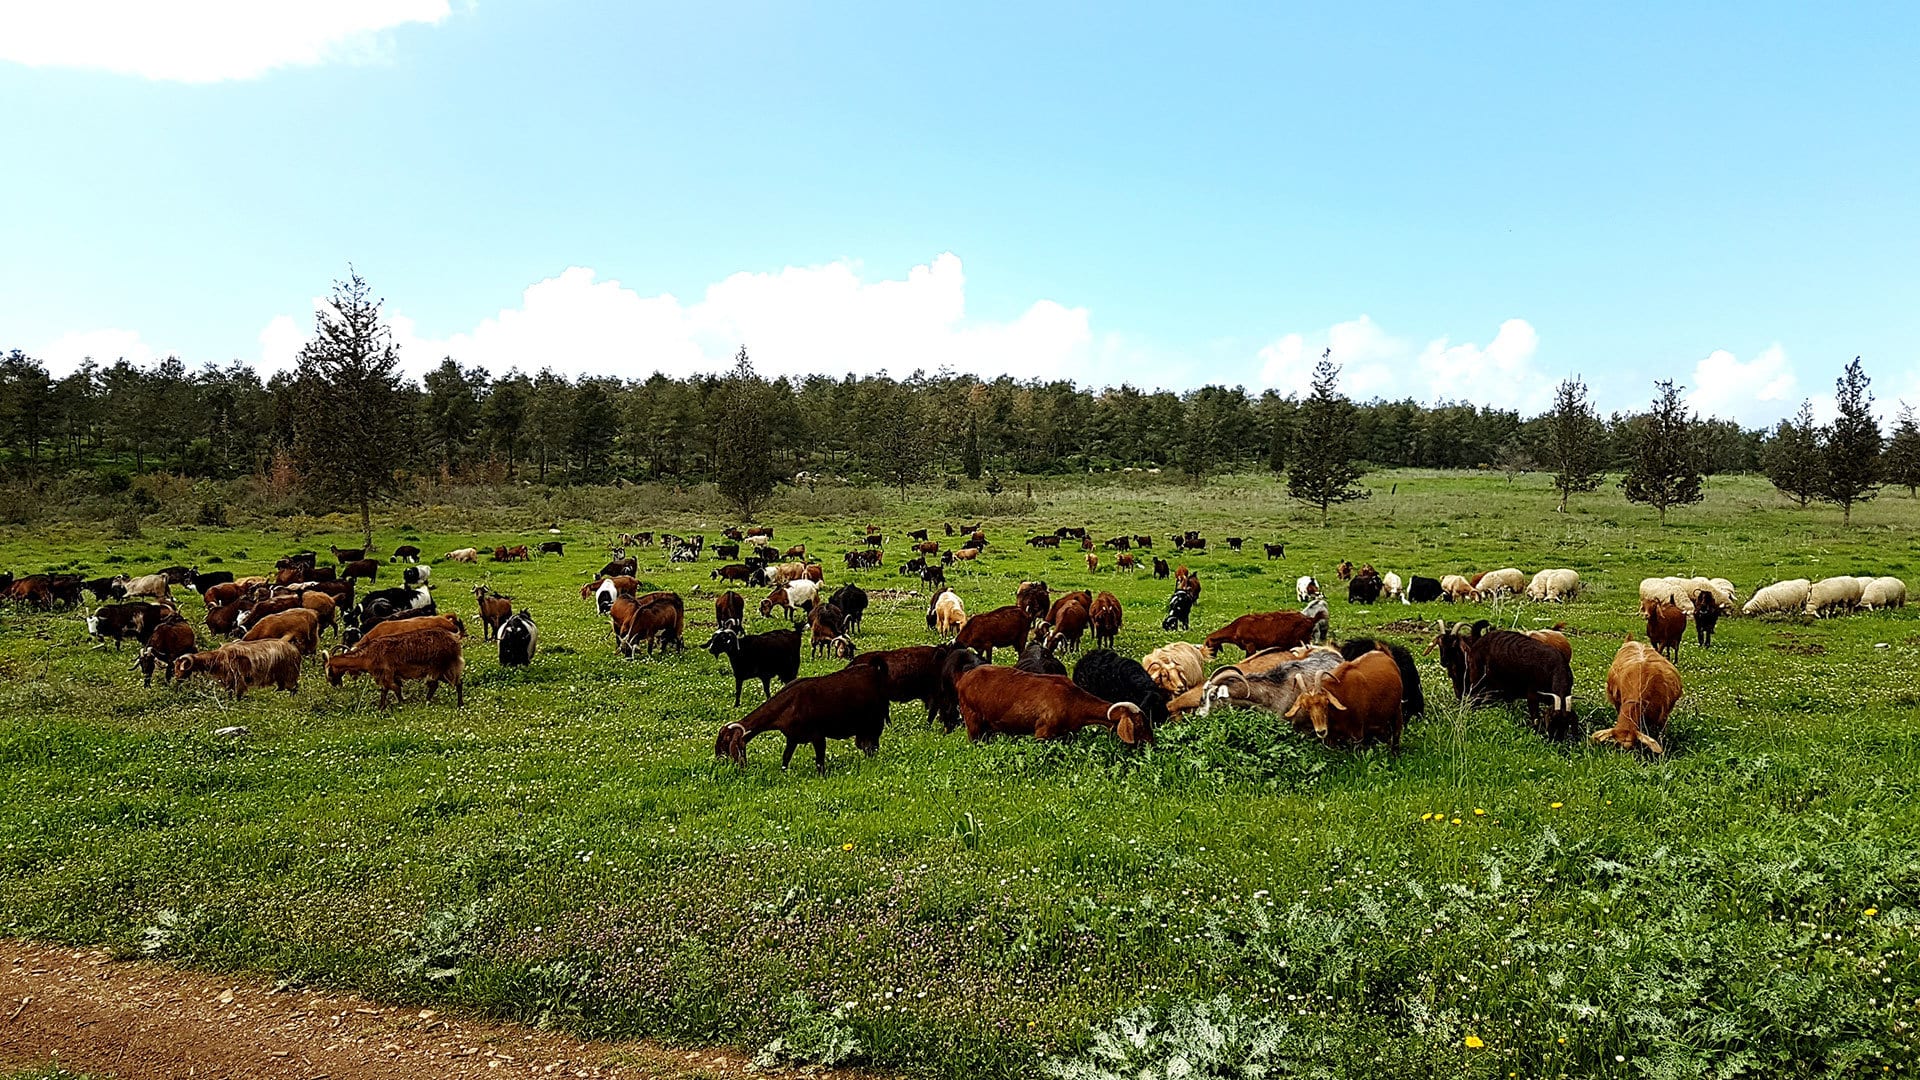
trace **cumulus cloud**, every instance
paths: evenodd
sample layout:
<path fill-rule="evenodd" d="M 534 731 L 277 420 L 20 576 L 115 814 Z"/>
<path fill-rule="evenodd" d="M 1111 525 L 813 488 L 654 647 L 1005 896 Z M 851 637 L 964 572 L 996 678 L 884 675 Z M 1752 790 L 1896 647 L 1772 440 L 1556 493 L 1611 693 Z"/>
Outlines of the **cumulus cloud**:
<path fill-rule="evenodd" d="M 1796 393 L 1797 379 L 1784 347 L 1776 343 L 1763 350 L 1749 361 L 1741 362 L 1731 351 L 1715 349 L 1697 363 L 1690 378 L 1686 380 L 1688 405 L 1701 415 L 1737 420 L 1750 425 L 1771 423 L 1793 412 L 1800 396 Z"/>
<path fill-rule="evenodd" d="M 337 62 L 376 63 L 392 55 L 391 30 L 407 24 L 438 24 L 450 14 L 449 0 L 185 0 L 179 3 L 157 3 L 152 0 L 63 0 L 0 5 L 0 59 L 31 66 L 100 70 L 158 80 L 197 83 L 256 78 L 275 68 Z"/>
<path fill-rule="evenodd" d="M 434 337 L 403 312 L 393 311 L 391 320 L 406 368 L 417 373 L 432 368 L 444 355 L 497 372 L 548 367 L 571 374 L 642 378 L 658 370 L 674 377 L 726 369 L 739 345 L 746 344 L 758 370 L 767 376 L 888 372 L 901 377 L 916 369 L 1094 378 L 1099 359 L 1113 352 L 1106 342 L 1095 343 L 1088 310 L 1041 299 L 1010 321 L 976 321 L 966 317 L 964 272 L 960 259 L 950 252 L 909 270 L 902 278 L 865 281 L 857 264 L 847 261 L 761 273 L 737 273 L 707 288 L 701 297 L 688 303 L 670 294 L 644 296 L 585 267 L 574 267 L 525 289 L 519 306 L 500 311 L 472 329 Z M 274 330 L 294 323 L 283 315 L 261 333 L 298 346 L 299 339 Z"/>
<path fill-rule="evenodd" d="M 1543 408 L 1549 398 L 1553 380 L 1534 365 L 1540 338 L 1526 319 L 1506 319 L 1485 346 L 1470 342 L 1456 344 L 1446 337 L 1430 340 L 1423 348 L 1388 333 L 1365 314 L 1314 333 L 1288 333 L 1258 352 L 1261 384 L 1286 393 L 1308 393 L 1313 368 L 1324 348 L 1331 348 L 1333 361 L 1341 366 L 1341 390 L 1356 400 L 1409 397 L 1419 401 L 1462 400 L 1528 411 Z"/>
<path fill-rule="evenodd" d="M 64 334 L 31 353 L 47 365 L 49 371 L 57 376 L 68 374 L 89 358 L 105 367 L 123 359 L 145 367 L 168 353 L 149 345 L 138 331 L 119 329 L 99 329 Z"/>

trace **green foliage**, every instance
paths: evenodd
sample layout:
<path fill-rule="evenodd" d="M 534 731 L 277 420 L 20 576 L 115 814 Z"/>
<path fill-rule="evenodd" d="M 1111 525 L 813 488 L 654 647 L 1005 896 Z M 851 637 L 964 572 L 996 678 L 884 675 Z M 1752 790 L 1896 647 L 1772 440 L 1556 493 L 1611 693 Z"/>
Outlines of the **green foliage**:
<path fill-rule="evenodd" d="M 398 367 L 398 351 L 389 328 L 381 320 L 382 301 L 374 298 L 366 282 L 357 273 L 335 283 L 327 303 L 316 313 L 315 337 L 300 350 L 296 380 L 303 403 L 293 416 L 293 452 L 304 481 L 322 494 L 358 508 L 364 538 L 371 538 L 371 501 L 397 490 L 392 462 L 410 449 L 411 437 Z"/>
<path fill-rule="evenodd" d="M 797 1064 L 833 1067 L 861 1061 L 862 1047 L 846 1018 L 857 1003 L 836 1004 L 829 1010 L 822 1012 L 805 993 L 795 992 L 780 999 L 779 1008 L 783 1015 L 782 1034 L 765 1044 L 754 1058 L 755 1067 L 766 1068 Z"/>
<path fill-rule="evenodd" d="M 1657 393 L 1650 412 L 1633 421 L 1636 433 L 1633 459 L 1620 484 L 1628 501 L 1654 506 L 1664 527 L 1669 508 L 1697 503 L 1703 498 L 1700 454 L 1696 444 L 1693 418 L 1679 396 L 1679 390 L 1671 379 L 1655 382 Z"/>
<path fill-rule="evenodd" d="M 1913 408 L 1903 403 L 1896 419 L 1894 427 L 1882 460 L 1885 482 L 1908 488 L 1910 498 L 1920 495 L 1920 424 L 1916 424 Z"/>
<path fill-rule="evenodd" d="M 1605 431 L 1588 397 L 1588 389 L 1578 377 L 1569 377 L 1557 385 L 1553 406 L 1541 420 L 1541 451 L 1545 466 L 1552 470 L 1554 485 L 1559 494 L 1558 511 L 1565 513 L 1570 495 L 1596 490 L 1604 480 L 1606 456 Z"/>
<path fill-rule="evenodd" d="M 1823 499 L 1841 506 L 1844 524 L 1850 524 L 1853 506 L 1874 498 L 1879 486 L 1883 440 L 1871 407 L 1873 399 L 1860 359 L 1855 357 L 1836 381 L 1836 419 L 1823 430 Z"/>
<path fill-rule="evenodd" d="M 978 433 L 978 418 L 970 412 L 962 451 L 961 470 L 969 480 L 979 480 L 982 474 L 983 466 Z"/>
<path fill-rule="evenodd" d="M 1354 459 L 1353 406 L 1337 389 L 1339 369 L 1324 353 L 1314 372 L 1311 396 L 1302 404 L 1295 429 L 1293 463 L 1288 472 L 1288 493 L 1295 499 L 1319 509 L 1322 526 L 1326 525 L 1330 506 L 1370 497 L 1370 492 L 1355 483 L 1366 472 Z"/>
<path fill-rule="evenodd" d="M 1826 489 L 1825 458 L 1821 445 L 1820 432 L 1815 423 L 1810 400 L 1804 400 L 1795 417 L 1781 421 L 1766 445 L 1763 459 L 1765 474 L 1778 490 L 1792 498 L 1804 509 Z"/>
<path fill-rule="evenodd" d="M 774 489 L 776 480 L 770 442 L 769 392 L 764 379 L 757 376 L 744 344 L 736 355 L 734 367 L 714 395 L 715 463 L 716 483 L 723 494 L 744 520 L 754 520 L 755 510 Z"/>

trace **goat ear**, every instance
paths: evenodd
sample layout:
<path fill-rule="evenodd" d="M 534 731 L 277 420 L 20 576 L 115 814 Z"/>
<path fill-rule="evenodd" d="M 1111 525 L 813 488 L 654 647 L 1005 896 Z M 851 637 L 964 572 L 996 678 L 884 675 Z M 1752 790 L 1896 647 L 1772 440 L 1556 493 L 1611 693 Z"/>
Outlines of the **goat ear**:
<path fill-rule="evenodd" d="M 1131 745 L 1136 744 L 1137 734 L 1132 713 L 1123 713 L 1119 719 L 1116 730 L 1119 738 L 1124 744 Z"/>
<path fill-rule="evenodd" d="M 1292 719 L 1298 713 L 1302 706 L 1303 702 L 1301 697 L 1296 697 L 1295 702 L 1284 715 L 1284 718 Z"/>
<path fill-rule="evenodd" d="M 1342 711 L 1346 711 L 1346 706 L 1333 694 L 1331 690 L 1323 690 L 1331 706 Z"/>

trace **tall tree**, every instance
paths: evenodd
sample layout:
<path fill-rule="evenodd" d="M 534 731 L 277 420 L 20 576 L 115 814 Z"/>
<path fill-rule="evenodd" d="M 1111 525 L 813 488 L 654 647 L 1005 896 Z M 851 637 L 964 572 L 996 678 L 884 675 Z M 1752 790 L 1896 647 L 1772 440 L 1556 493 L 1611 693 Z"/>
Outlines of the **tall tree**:
<path fill-rule="evenodd" d="M 713 400 L 712 421 L 714 433 L 714 478 L 722 495 L 737 509 L 744 520 L 752 521 L 755 511 L 774 490 L 776 477 L 767 407 L 767 382 L 756 373 L 744 344 L 736 355 L 733 368 L 721 381 Z"/>
<path fill-rule="evenodd" d="M 1654 506 L 1664 527 L 1669 508 L 1700 502 L 1703 497 L 1699 450 L 1694 435 L 1694 419 L 1681 400 L 1680 389 L 1669 379 L 1655 382 L 1657 393 L 1649 413 L 1636 419 L 1637 433 L 1632 463 L 1620 482 L 1628 500 Z"/>
<path fill-rule="evenodd" d="M 932 428 L 920 399 L 908 386 L 881 378 L 871 380 L 862 388 L 859 433 L 862 463 L 867 470 L 897 489 L 904 500 L 908 486 L 925 478 L 932 460 L 935 444 L 930 433 Z"/>
<path fill-rule="evenodd" d="M 1290 497 L 1319 508 L 1325 527 L 1331 505 L 1367 498 L 1371 492 L 1355 484 L 1365 472 L 1352 456 L 1352 404 L 1337 389 L 1340 368 L 1331 362 L 1329 348 L 1315 367 L 1311 394 L 1301 405 L 1296 418 L 1293 463 L 1287 474 Z"/>
<path fill-rule="evenodd" d="M 1863 372 L 1860 358 L 1856 356 L 1836 382 L 1836 418 L 1824 431 L 1824 499 L 1840 505 L 1843 511 L 1843 524 L 1850 524 L 1851 510 L 1855 504 L 1871 500 L 1878 491 L 1881 468 L 1882 435 L 1871 409 L 1873 398 L 1868 388 L 1871 380 Z"/>
<path fill-rule="evenodd" d="M 394 471 L 410 451 L 406 409 L 398 367 L 398 352 L 389 328 L 381 321 L 382 304 L 356 272 L 334 284 L 329 299 L 316 314 L 315 337 L 301 349 L 296 371 L 307 404 L 294 417 L 294 453 L 301 473 L 324 496 L 343 499 L 359 509 L 365 543 L 372 543 L 371 502 L 395 489 Z"/>
<path fill-rule="evenodd" d="M 459 466 L 480 422 L 481 406 L 479 387 L 485 385 L 485 373 L 465 371 L 452 357 L 445 357 L 439 366 L 424 376 L 424 426 L 443 468 L 450 474 Z"/>
<path fill-rule="evenodd" d="M 1558 512 L 1566 513 L 1570 495 L 1595 490 L 1604 480 L 1606 453 L 1604 428 L 1588 397 L 1588 389 L 1582 380 L 1575 376 L 1564 379 L 1557 387 L 1553 406 L 1545 416 L 1542 446 L 1546 466 L 1553 469 L 1553 481 L 1559 496 Z"/>
<path fill-rule="evenodd" d="M 1885 479 L 1890 484 L 1908 487 L 1910 498 L 1916 497 L 1916 490 L 1920 488 L 1920 425 L 1917 425 L 1913 408 L 1903 403 L 1882 460 Z"/>
<path fill-rule="evenodd" d="M 979 442 L 977 417 L 970 413 L 964 439 L 962 458 L 962 470 L 969 480 L 979 480 L 983 470 L 983 464 Z"/>
<path fill-rule="evenodd" d="M 1794 499 L 1802 509 L 1825 491 L 1825 462 L 1810 400 L 1804 400 L 1795 417 L 1781 420 L 1766 444 L 1763 453 L 1763 468 L 1766 476 L 1780 492 Z"/>

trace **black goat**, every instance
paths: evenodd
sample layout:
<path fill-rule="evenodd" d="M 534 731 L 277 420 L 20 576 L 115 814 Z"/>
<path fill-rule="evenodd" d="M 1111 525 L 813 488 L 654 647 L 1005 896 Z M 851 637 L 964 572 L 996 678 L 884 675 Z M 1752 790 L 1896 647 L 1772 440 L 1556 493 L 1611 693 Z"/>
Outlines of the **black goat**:
<path fill-rule="evenodd" d="M 715 656 L 726 655 L 736 680 L 735 705 L 740 703 L 741 692 L 745 682 L 756 678 L 762 682 L 764 697 L 771 697 L 771 680 L 778 677 L 785 685 L 797 680 L 800 663 L 801 632 L 797 630 L 778 630 L 745 636 L 732 628 L 724 628 L 715 632 L 704 647 Z"/>
<path fill-rule="evenodd" d="M 1167 698 L 1165 693 L 1150 677 L 1140 663 L 1108 649 L 1097 649 L 1088 653 L 1077 662 L 1072 675 L 1075 685 L 1110 703 L 1131 702 L 1139 706 L 1153 725 L 1163 723 L 1167 716 Z"/>

